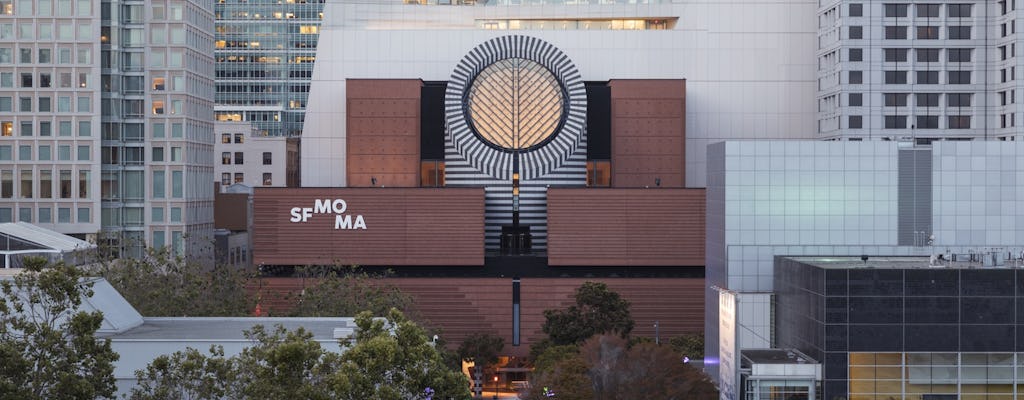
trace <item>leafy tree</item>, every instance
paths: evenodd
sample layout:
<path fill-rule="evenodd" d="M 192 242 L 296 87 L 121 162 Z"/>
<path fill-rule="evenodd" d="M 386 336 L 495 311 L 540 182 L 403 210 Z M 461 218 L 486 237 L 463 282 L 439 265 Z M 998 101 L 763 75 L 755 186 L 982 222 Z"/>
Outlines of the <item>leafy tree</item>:
<path fill-rule="evenodd" d="M 704 334 L 702 333 L 691 333 L 671 338 L 669 344 L 676 352 L 691 359 L 701 359 L 704 357 L 705 345 Z"/>
<path fill-rule="evenodd" d="M 425 398 L 428 390 L 438 399 L 456 398 L 464 399 L 469 397 L 468 382 L 462 373 L 446 368 L 440 355 L 427 338 L 424 330 L 409 320 L 399 310 L 393 309 L 388 312 L 386 319 L 374 319 L 371 312 L 362 312 L 356 318 L 357 328 L 352 338 L 344 345 L 348 348 L 341 356 L 341 364 L 331 383 L 338 398 L 356 400 L 400 400 Z"/>
<path fill-rule="evenodd" d="M 13 278 L 0 281 L 0 381 L 0 399 L 80 399 L 111 398 L 115 392 L 114 363 L 120 356 L 112 350 L 109 338 L 100 340 L 95 335 L 104 320 L 101 312 L 88 312 L 80 310 L 82 296 L 92 296 L 91 282 L 85 280 L 81 269 L 61 263 L 51 265 L 45 258 L 24 258 L 24 270 Z"/>
<path fill-rule="evenodd" d="M 298 276 L 314 279 L 315 283 L 311 286 L 305 288 L 296 296 L 297 304 L 290 314 L 294 316 L 320 317 L 337 316 L 351 316 L 363 311 L 369 310 L 375 315 L 385 315 L 391 308 L 408 309 L 412 302 L 411 297 L 403 293 L 396 287 L 383 282 L 390 273 L 370 274 L 353 266 L 339 271 L 337 267 L 308 267 L 300 269 Z"/>
<path fill-rule="evenodd" d="M 288 331 L 279 324 L 273 332 L 267 332 L 263 326 L 258 325 L 245 332 L 246 337 L 254 344 L 244 349 L 241 354 L 231 359 L 234 370 L 232 377 L 232 398 L 241 399 L 285 398 L 294 397 L 305 399 L 330 399 L 335 398 L 324 387 L 338 366 L 338 354 L 324 350 L 318 342 L 314 341 L 312 333 L 300 327 L 294 331 Z"/>
<path fill-rule="evenodd" d="M 615 333 L 626 338 L 633 328 L 634 324 L 629 311 L 630 303 L 626 300 L 621 298 L 618 293 L 610 290 L 604 283 L 592 282 L 586 282 L 576 290 L 574 295 L 576 303 L 565 310 L 544 310 L 545 322 L 542 327 L 544 333 L 548 334 L 551 341 L 555 345 L 578 344 L 596 334 Z"/>
<path fill-rule="evenodd" d="M 492 364 L 498 361 L 500 352 L 504 349 L 504 339 L 497 336 L 485 333 L 474 333 L 465 338 L 458 348 L 457 352 L 462 360 L 468 361 L 472 361 L 479 367 Z"/>
<path fill-rule="evenodd" d="M 149 249 L 143 258 L 112 259 L 101 262 L 91 273 L 104 277 L 131 304 L 144 316 L 247 316 L 256 304 L 246 288 L 253 276 L 245 270 L 224 266 L 209 268 L 196 261 L 173 255 L 169 248 Z"/>
<path fill-rule="evenodd" d="M 148 364 L 146 368 L 135 372 L 139 385 L 132 389 L 130 400 L 218 400 L 224 398 L 227 393 L 228 381 L 232 372 L 231 362 L 224 358 L 223 347 L 212 345 L 207 356 L 192 348 L 158 357 Z"/>

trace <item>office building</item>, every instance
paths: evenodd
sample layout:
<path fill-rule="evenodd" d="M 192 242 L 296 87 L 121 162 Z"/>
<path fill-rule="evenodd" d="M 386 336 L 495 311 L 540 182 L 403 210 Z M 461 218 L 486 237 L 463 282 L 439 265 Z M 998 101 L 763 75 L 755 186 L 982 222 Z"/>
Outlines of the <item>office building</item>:
<path fill-rule="evenodd" d="M 987 1 L 881 2 L 841 0 L 821 2 L 817 9 L 819 23 L 818 40 L 818 132 L 820 138 L 861 140 L 906 138 L 924 143 L 934 140 L 1022 140 L 1021 129 L 1021 79 L 1016 72 L 1020 62 L 1015 53 L 1021 37 L 1016 28 L 1016 0 Z"/>
<path fill-rule="evenodd" d="M 294 137 L 301 135 L 323 13 L 324 0 L 251 1 L 241 0 L 222 0 L 215 3 L 216 30 L 214 55 L 216 59 L 216 117 L 218 121 L 242 121 L 250 123 L 255 127 L 257 135 Z"/>
<path fill-rule="evenodd" d="M 233 184 L 242 183 L 252 187 L 297 187 L 299 175 L 299 139 L 279 136 L 271 137 L 261 135 L 253 125 L 247 122 L 216 122 L 215 127 L 216 142 L 213 150 L 219 158 L 214 165 L 214 176 L 219 177 L 220 187 L 225 188 Z"/>

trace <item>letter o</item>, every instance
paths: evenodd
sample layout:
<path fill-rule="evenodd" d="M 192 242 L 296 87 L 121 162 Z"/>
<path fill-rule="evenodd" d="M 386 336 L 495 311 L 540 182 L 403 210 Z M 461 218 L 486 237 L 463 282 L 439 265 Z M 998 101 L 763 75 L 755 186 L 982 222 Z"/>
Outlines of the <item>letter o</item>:
<path fill-rule="evenodd" d="M 333 201 L 332 206 L 333 212 L 337 214 L 341 214 L 344 213 L 347 209 L 347 203 L 342 199 L 337 199 Z"/>

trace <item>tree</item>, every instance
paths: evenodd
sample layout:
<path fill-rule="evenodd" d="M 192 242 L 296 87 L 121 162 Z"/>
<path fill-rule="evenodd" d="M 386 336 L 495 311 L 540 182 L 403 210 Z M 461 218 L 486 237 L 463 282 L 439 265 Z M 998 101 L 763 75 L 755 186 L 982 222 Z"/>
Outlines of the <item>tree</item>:
<path fill-rule="evenodd" d="M 290 314 L 294 316 L 317 317 L 340 316 L 351 316 L 363 311 L 370 311 L 375 315 L 385 315 L 391 308 L 408 309 L 412 302 L 411 297 L 403 293 L 396 287 L 382 282 L 390 273 L 370 274 L 354 266 L 338 270 L 338 267 L 307 267 L 300 269 L 299 275 L 305 278 L 310 278 L 315 281 L 314 285 L 305 288 L 296 296 L 297 304 Z"/>
<path fill-rule="evenodd" d="M 474 333 L 465 338 L 458 348 L 457 352 L 462 360 L 467 361 L 473 361 L 476 365 L 480 367 L 498 362 L 500 352 L 504 349 L 504 339 L 497 336 L 485 333 Z"/>
<path fill-rule="evenodd" d="M 231 363 L 224 358 L 223 347 L 212 345 L 207 356 L 192 348 L 166 355 L 161 355 L 149 363 L 146 368 L 135 372 L 138 382 L 138 386 L 132 389 L 130 400 L 218 400 L 224 398 L 227 393 L 228 381 L 232 372 Z"/>
<path fill-rule="evenodd" d="M 348 348 L 341 356 L 341 364 L 333 379 L 332 386 L 338 399 L 365 400 L 400 400 L 425 398 L 429 392 L 438 399 L 456 398 L 464 399 L 469 397 L 468 382 L 462 373 L 446 368 L 439 352 L 432 345 L 421 328 L 409 320 L 398 310 L 393 309 L 388 312 L 386 319 L 374 319 L 371 312 L 362 312 L 356 318 L 357 329 L 350 340 L 343 344 Z"/>
<path fill-rule="evenodd" d="M 548 334 L 551 341 L 555 345 L 578 344 L 596 334 L 615 333 L 626 338 L 633 328 L 634 324 L 629 311 L 630 303 L 608 288 L 604 283 L 592 282 L 586 282 L 576 290 L 574 295 L 576 303 L 565 310 L 544 310 L 545 322 L 542 327 L 544 333 Z"/>
<path fill-rule="evenodd" d="M 297 397 L 303 399 L 334 399 L 325 386 L 338 366 L 338 354 L 324 350 L 313 338 L 312 334 L 301 327 L 292 332 L 279 325 L 273 332 L 267 332 L 263 326 L 258 325 L 245 332 L 245 337 L 252 342 L 252 346 L 243 349 L 242 353 L 232 359 L 233 373 L 232 398 L 249 399 Z"/>
<path fill-rule="evenodd" d="M 703 332 L 700 333 L 691 333 L 671 338 L 669 344 L 675 351 L 684 356 L 695 360 L 704 358 L 705 344 Z"/>
<path fill-rule="evenodd" d="M 44 258 L 24 258 L 24 270 L 12 279 L 0 281 L 0 377 L 0 399 L 27 399 L 112 398 L 116 389 L 112 364 L 120 357 L 112 350 L 109 338 L 100 340 L 95 335 L 104 320 L 101 311 L 88 312 L 80 310 L 83 296 L 92 296 L 91 283 L 84 279 L 83 272 L 78 268 L 60 263 L 52 265 Z"/>

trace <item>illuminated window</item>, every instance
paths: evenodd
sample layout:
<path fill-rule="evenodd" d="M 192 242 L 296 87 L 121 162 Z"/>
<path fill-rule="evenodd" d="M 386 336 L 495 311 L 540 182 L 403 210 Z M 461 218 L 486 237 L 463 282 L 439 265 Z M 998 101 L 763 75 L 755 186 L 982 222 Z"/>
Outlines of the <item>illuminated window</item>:
<path fill-rule="evenodd" d="M 445 165 L 444 161 L 432 160 L 421 161 L 421 187 L 443 187 L 445 184 Z"/>
<path fill-rule="evenodd" d="M 227 144 L 231 143 L 231 135 L 229 134 L 222 134 L 222 143 Z"/>
<path fill-rule="evenodd" d="M 13 121 L 4 121 L 0 123 L 0 136 L 13 136 Z"/>
<path fill-rule="evenodd" d="M 234 176 L 234 183 L 244 183 L 244 174 L 242 173 L 235 173 Z"/>
<path fill-rule="evenodd" d="M 154 100 L 153 103 L 152 110 L 153 114 L 164 114 L 164 101 L 156 100 Z"/>
<path fill-rule="evenodd" d="M 611 173 L 610 168 L 610 161 L 592 160 L 594 161 L 588 161 L 586 165 L 587 173 L 587 187 L 610 187 L 610 177 Z"/>
<path fill-rule="evenodd" d="M 153 80 L 153 90 L 165 90 L 165 78 L 161 77 L 154 77 Z"/>
<path fill-rule="evenodd" d="M 263 173 L 263 185 L 266 186 L 271 186 L 272 184 L 272 173 Z"/>
<path fill-rule="evenodd" d="M 301 35 L 302 34 L 318 34 L 319 32 L 319 26 L 311 25 L 302 25 L 299 29 Z"/>

